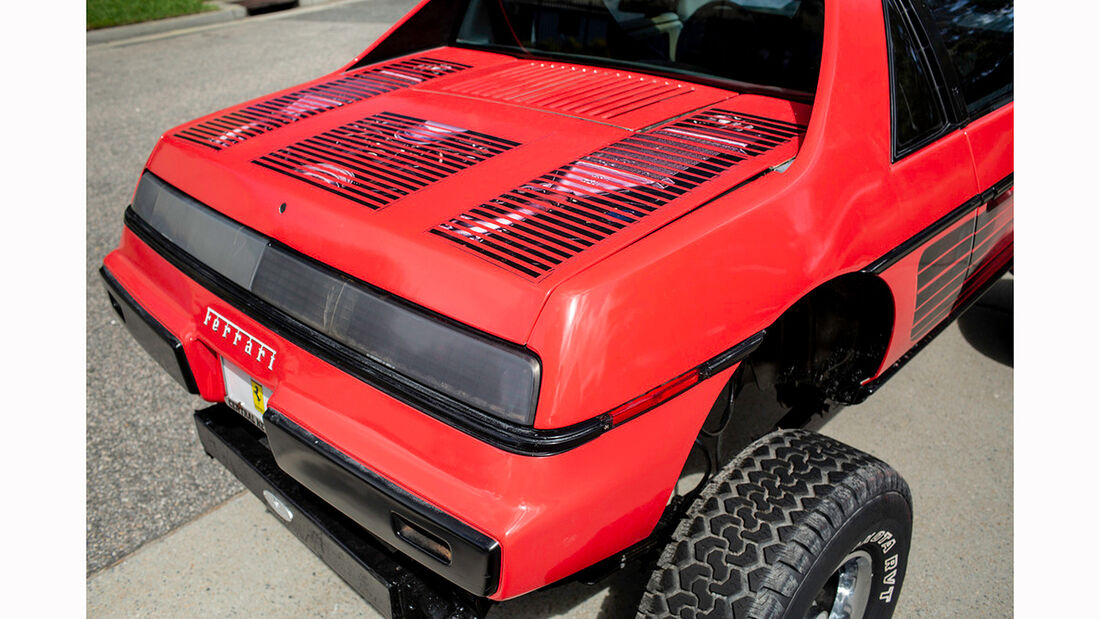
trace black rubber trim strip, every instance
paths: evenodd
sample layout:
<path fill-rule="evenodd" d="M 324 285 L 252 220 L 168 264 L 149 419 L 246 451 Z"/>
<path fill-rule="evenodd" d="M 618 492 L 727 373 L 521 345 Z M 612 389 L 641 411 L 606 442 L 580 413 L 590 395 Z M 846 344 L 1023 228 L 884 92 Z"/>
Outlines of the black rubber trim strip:
<path fill-rule="evenodd" d="M 1010 259 L 993 273 L 986 282 L 976 289 L 957 307 L 953 310 L 935 327 L 924 336 L 918 343 L 913 346 L 895 363 L 873 380 L 854 389 L 844 401 L 849 404 L 858 404 L 864 401 L 890 379 L 906 364 L 953 322 L 970 308 L 995 283 L 1000 280 L 1003 275 L 1010 270 L 1014 261 Z"/>
<path fill-rule="evenodd" d="M 141 219 L 130 207 L 125 212 L 125 225 L 152 249 L 201 286 L 295 345 L 402 402 L 478 439 L 501 449 L 522 455 L 545 456 L 562 453 L 595 438 L 610 428 L 610 419 L 602 416 L 561 428 L 538 429 L 505 421 L 434 391 L 378 363 L 290 316 L 229 280 L 182 250 Z"/>
<path fill-rule="evenodd" d="M 279 467 L 269 447 L 269 440 L 262 431 L 223 404 L 217 404 L 195 412 L 194 416 L 198 437 L 206 453 L 219 462 L 275 514 L 277 505 L 284 514 L 277 519 L 361 596 L 385 617 L 403 617 L 446 616 L 456 618 L 484 617 L 491 603 L 483 598 L 473 596 L 454 584 L 438 576 L 368 532 L 360 525 L 308 489 Z M 284 519 L 288 510 L 291 518 Z"/>
<path fill-rule="evenodd" d="M 713 376 L 743 360 L 757 348 L 763 341 L 766 334 L 766 330 L 762 330 L 742 342 L 702 364 L 698 367 L 700 382 Z"/>
<path fill-rule="evenodd" d="M 487 596 L 495 592 L 499 581 L 500 546 L 497 541 L 410 493 L 370 470 L 277 411 L 269 408 L 264 415 L 264 425 L 275 461 L 282 470 L 377 537 L 427 568 L 474 595 Z M 451 553 L 450 562 L 446 563 L 400 537 L 393 528 L 393 513 L 446 541 Z"/>
<path fill-rule="evenodd" d="M 985 191 L 972 197 L 932 224 L 863 269 L 862 272 L 872 274 L 880 274 L 913 251 L 961 219 L 971 211 L 996 198 L 1013 186 L 1013 174 L 1012 172 Z"/>
<path fill-rule="evenodd" d="M 105 267 L 100 267 L 100 273 L 112 304 L 129 333 L 150 356 L 175 380 L 192 394 L 200 394 L 181 342 L 134 299 Z"/>
<path fill-rule="evenodd" d="M 128 206 L 124 218 L 125 225 L 154 251 L 198 284 L 288 341 L 339 369 L 400 401 L 490 445 L 516 454 L 530 456 L 548 456 L 560 454 L 593 440 L 613 428 L 611 416 L 607 413 L 562 428 L 540 429 L 508 422 L 429 389 L 380 364 L 290 316 L 224 277 L 175 245 L 147 223 Z M 700 373 L 700 382 L 744 359 L 763 341 L 762 331 L 696 367 Z M 301 255 L 283 245 L 286 250 Z M 630 418 L 640 417 L 644 412 Z"/>

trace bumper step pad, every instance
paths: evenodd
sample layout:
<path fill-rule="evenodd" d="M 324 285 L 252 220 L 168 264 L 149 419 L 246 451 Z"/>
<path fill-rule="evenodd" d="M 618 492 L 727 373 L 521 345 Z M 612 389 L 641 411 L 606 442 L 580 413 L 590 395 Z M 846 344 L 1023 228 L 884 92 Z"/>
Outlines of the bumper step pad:
<path fill-rule="evenodd" d="M 248 489 L 265 503 L 278 520 L 380 613 L 388 617 L 481 617 L 487 612 L 490 602 L 465 592 L 403 557 L 301 485 L 279 468 L 268 446 L 266 436 L 226 406 L 219 404 L 195 412 L 195 420 L 200 440 L 206 452 L 232 472 Z M 264 493 L 272 495 L 275 505 Z"/>

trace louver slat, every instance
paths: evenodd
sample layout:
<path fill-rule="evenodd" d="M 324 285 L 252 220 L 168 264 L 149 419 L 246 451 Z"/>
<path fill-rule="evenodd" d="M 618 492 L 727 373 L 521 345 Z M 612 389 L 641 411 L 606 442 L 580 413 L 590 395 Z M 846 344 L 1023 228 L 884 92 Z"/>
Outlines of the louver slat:
<path fill-rule="evenodd" d="M 287 94 L 262 101 L 182 129 L 175 136 L 217 150 L 225 149 L 248 139 L 308 117 L 392 91 L 416 85 L 437 77 L 470 68 L 468 65 L 425 57 L 416 57 L 346 75 Z"/>
<path fill-rule="evenodd" d="M 627 137 L 546 174 L 432 228 L 431 233 L 456 244 L 514 272 L 538 280 L 560 264 L 635 223 L 694 188 L 750 158 L 758 156 L 804 134 L 805 126 L 719 109 L 710 109 L 669 125 Z"/>
<path fill-rule="evenodd" d="M 992 246 L 991 241 L 999 238 L 1012 224 L 1012 218 L 1005 215 L 1006 211 L 996 211 L 991 214 L 987 211 L 978 215 L 975 221 L 967 222 L 929 246 L 921 256 L 918 266 L 916 305 L 911 332 L 911 340 L 918 341 L 945 318 L 984 281 L 983 267 L 1000 266 L 998 262 L 982 263 Z"/>
<path fill-rule="evenodd" d="M 608 120 L 666 100 L 693 92 L 694 88 L 689 84 L 607 69 L 597 69 L 554 63 L 532 62 L 527 64 L 492 71 L 446 87 L 444 91 L 493 100 L 510 102 L 594 118 Z"/>
<path fill-rule="evenodd" d="M 424 187 L 517 146 L 516 142 L 465 129 L 394 113 L 384 112 L 336 128 L 287 146 L 257 159 L 253 163 L 310 184 L 372 209 L 381 208 Z"/>

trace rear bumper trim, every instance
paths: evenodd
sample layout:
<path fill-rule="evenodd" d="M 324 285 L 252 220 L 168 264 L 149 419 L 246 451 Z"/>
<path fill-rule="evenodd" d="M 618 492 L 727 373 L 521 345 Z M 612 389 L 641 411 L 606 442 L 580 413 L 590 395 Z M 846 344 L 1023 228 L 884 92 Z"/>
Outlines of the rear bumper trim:
<path fill-rule="evenodd" d="M 269 409 L 264 415 L 265 428 L 276 461 L 281 469 L 387 544 L 410 556 L 425 567 L 476 596 L 489 596 L 496 590 L 499 576 L 500 548 L 496 541 L 383 478 L 317 437 L 275 409 Z M 446 562 L 430 554 L 397 533 L 394 516 L 418 526 L 444 542 L 450 551 L 450 561 Z"/>
<path fill-rule="evenodd" d="M 193 394 L 199 393 L 193 374 L 188 363 L 181 341 L 159 322 L 134 299 L 105 267 L 101 267 L 100 272 L 112 306 L 131 335 L 154 360 L 173 378 Z"/>
<path fill-rule="evenodd" d="M 268 446 L 297 438 L 271 431 L 275 423 L 268 425 L 268 437 L 222 403 L 195 412 L 194 416 L 200 440 L 207 454 L 216 459 L 238 478 L 251 492 L 268 505 L 272 505 L 271 495 L 276 499 L 278 520 L 377 610 L 387 617 L 419 617 L 423 616 L 470 617 L 482 616 L 488 610 L 488 601 L 465 591 L 424 568 L 366 530 L 356 522 L 305 487 L 280 467 Z M 374 504 L 387 499 L 368 486 L 355 486 L 363 504 Z"/>

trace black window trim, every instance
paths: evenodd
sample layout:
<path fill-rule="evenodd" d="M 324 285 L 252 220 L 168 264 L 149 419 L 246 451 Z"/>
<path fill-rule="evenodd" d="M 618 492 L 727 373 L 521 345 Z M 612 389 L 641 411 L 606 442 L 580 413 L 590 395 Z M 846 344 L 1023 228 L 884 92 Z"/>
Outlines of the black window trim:
<path fill-rule="evenodd" d="M 992 100 L 973 112 L 969 111 L 961 90 L 961 83 L 931 12 L 923 0 L 883 0 L 883 13 L 888 57 L 891 118 L 891 141 L 892 163 L 896 163 L 957 130 L 966 128 L 974 121 L 1000 109 L 1014 100 L 1014 90 Z M 945 104 L 948 120 L 940 130 L 913 144 L 899 150 L 895 134 L 896 110 L 893 91 L 894 81 L 893 42 L 890 34 L 889 15 L 889 3 L 894 4 L 906 20 L 905 26 L 911 36 L 926 42 L 933 53 L 925 56 L 933 82 L 941 99 L 941 105 Z"/>
<path fill-rule="evenodd" d="M 921 29 L 925 32 L 918 32 L 914 26 L 913 7 L 904 0 L 882 0 L 884 32 L 886 39 L 888 70 L 888 84 L 890 103 L 890 128 L 892 163 L 896 163 L 942 138 L 962 126 L 959 116 L 958 102 L 953 96 L 950 102 L 944 102 L 944 93 L 953 93 L 958 90 L 957 80 L 952 84 L 953 75 L 945 75 L 938 57 L 942 42 L 937 46 L 938 35 L 931 37 L 927 31 L 927 23 L 921 23 Z M 928 70 L 935 96 L 940 105 L 944 120 L 940 127 L 923 138 L 903 148 L 899 148 L 896 131 L 898 110 L 894 94 L 895 76 L 894 51 L 895 47 L 890 26 L 890 7 L 892 3 L 905 22 L 903 26 L 916 41 L 924 40 L 930 43 L 933 48 L 933 57 L 921 54 Z"/>

